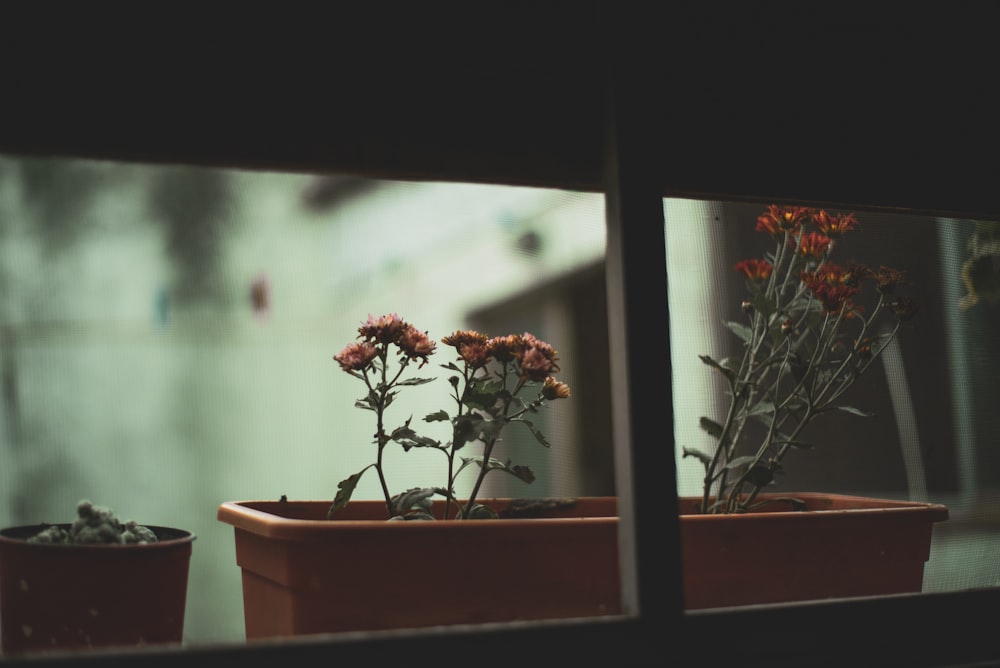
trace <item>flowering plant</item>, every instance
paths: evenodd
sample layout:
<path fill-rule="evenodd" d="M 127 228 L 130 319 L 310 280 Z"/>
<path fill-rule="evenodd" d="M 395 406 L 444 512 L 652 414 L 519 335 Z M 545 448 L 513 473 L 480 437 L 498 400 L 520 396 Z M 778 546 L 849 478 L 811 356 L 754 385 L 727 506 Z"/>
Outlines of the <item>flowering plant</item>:
<path fill-rule="evenodd" d="M 775 245 L 766 257 L 739 261 L 734 268 L 746 278 L 747 298 L 741 303 L 747 322 L 727 322 L 727 327 L 743 341 L 741 357 L 717 361 L 706 354 L 698 357 L 726 378 L 730 406 L 722 423 L 703 416 L 699 424 L 716 442 L 711 454 L 685 446 L 682 455 L 698 458 L 705 467 L 701 513 L 728 513 L 754 510 L 756 497 L 781 469 L 781 461 L 791 448 L 808 448 L 802 432 L 819 415 L 836 410 L 864 416 L 871 415 L 841 402 L 844 394 L 879 356 L 896 335 L 902 322 L 916 314 L 917 306 L 910 298 L 894 294 L 904 280 L 903 272 L 883 265 L 876 270 L 854 262 L 841 266 L 830 260 L 838 239 L 858 227 L 855 214 L 834 215 L 808 207 L 770 205 L 757 219 L 756 230 L 770 236 Z M 862 302 L 865 285 L 873 283 L 875 300 L 868 312 Z"/>
<path fill-rule="evenodd" d="M 492 457 L 504 429 L 514 422 L 525 426 L 541 445 L 550 447 L 543 434 L 528 418 L 551 400 L 570 397 L 569 387 L 551 375 L 559 371 L 557 350 L 529 333 L 494 337 L 472 330 L 461 330 L 441 339 L 441 344 L 454 348 L 458 357 L 441 366 L 453 373 L 448 377 L 455 414 L 440 410 L 423 417 L 425 423 L 446 422 L 451 426 L 451 439 L 444 442 L 420 435 L 410 426 L 412 416 L 393 429 L 386 426 L 386 411 L 403 388 L 431 383 L 435 378 L 403 377 L 411 363 L 422 369 L 438 345 L 424 333 L 394 313 L 377 317 L 370 316 L 358 329 L 360 341 L 349 344 L 333 358 L 344 371 L 363 382 L 367 391 L 354 406 L 375 413 L 376 460 L 341 482 L 327 517 L 347 505 L 363 473 L 373 468 L 378 476 L 390 519 L 434 519 L 430 505 L 435 494 L 445 498 L 444 518 L 449 519 L 454 508 L 456 519 L 478 519 L 496 517 L 494 510 L 475 501 L 487 472 L 504 471 L 529 484 L 535 479 L 530 468 Z M 394 495 L 390 492 L 383 464 L 384 449 L 393 441 L 408 451 L 412 448 L 429 448 L 445 455 L 444 486 L 410 489 Z M 475 463 L 479 468 L 471 493 L 464 503 L 457 499 L 454 486 L 459 473 Z M 471 443 L 481 443 L 482 455 L 462 457 L 458 453 Z"/>

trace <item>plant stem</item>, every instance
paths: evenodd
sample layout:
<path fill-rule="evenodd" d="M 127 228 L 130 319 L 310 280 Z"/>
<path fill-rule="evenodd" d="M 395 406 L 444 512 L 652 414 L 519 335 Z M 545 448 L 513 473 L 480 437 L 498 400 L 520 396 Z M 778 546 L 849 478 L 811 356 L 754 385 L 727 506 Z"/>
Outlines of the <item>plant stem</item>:
<path fill-rule="evenodd" d="M 493 435 L 485 439 L 484 448 L 480 470 L 472 491 L 467 502 L 467 512 L 473 508 L 475 501 L 489 468 L 491 454 L 497 440 L 497 436 L 508 423 L 526 411 L 520 411 L 513 416 L 508 415 L 512 401 L 525 385 L 523 379 L 518 379 L 517 383 L 512 391 L 506 394 L 502 402 L 502 409 L 499 414 L 493 416 L 493 421 L 500 420 L 502 425 L 492 430 Z M 500 376 L 501 384 L 506 388 L 509 372 L 508 363 L 504 363 Z"/>

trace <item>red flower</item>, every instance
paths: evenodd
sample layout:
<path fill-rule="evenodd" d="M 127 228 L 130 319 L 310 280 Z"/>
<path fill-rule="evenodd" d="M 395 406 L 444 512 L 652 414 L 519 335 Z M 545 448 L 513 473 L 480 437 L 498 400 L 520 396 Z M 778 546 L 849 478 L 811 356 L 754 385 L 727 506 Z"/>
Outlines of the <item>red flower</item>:
<path fill-rule="evenodd" d="M 764 282 L 770 277 L 773 270 L 773 266 L 765 260 L 757 259 L 749 259 L 738 262 L 735 266 L 735 270 L 744 274 L 749 280 L 753 281 Z"/>
<path fill-rule="evenodd" d="M 817 259 L 821 259 L 831 245 L 831 238 L 816 232 L 812 232 L 801 236 L 798 247 L 796 252 L 800 255 Z"/>
<path fill-rule="evenodd" d="M 802 207 L 796 206 L 784 207 L 777 205 L 770 205 L 766 211 L 757 218 L 756 231 L 765 232 L 776 238 L 781 238 L 785 232 L 795 233 L 800 229 L 802 224 L 808 218 L 812 211 L 809 207 Z"/>
<path fill-rule="evenodd" d="M 905 274 L 900 270 L 885 266 L 881 266 L 877 271 L 872 272 L 872 277 L 874 280 L 877 288 L 881 293 L 886 294 L 892 293 L 896 287 L 904 282 Z"/>
<path fill-rule="evenodd" d="M 919 309 L 918 304 L 912 299 L 906 296 L 899 296 L 889 304 L 890 308 L 897 316 L 900 320 L 905 321 L 910 320 L 916 314 Z"/>
<path fill-rule="evenodd" d="M 837 216 L 831 215 L 824 210 L 821 210 L 813 214 L 813 222 L 828 238 L 835 239 L 841 237 L 845 233 L 855 228 L 858 223 L 855 214 L 851 213 Z"/>
<path fill-rule="evenodd" d="M 862 290 L 851 274 L 838 265 L 831 263 L 827 263 L 815 271 L 801 273 L 800 278 L 808 287 L 823 306 L 826 311 L 833 314 L 840 313 L 846 308 L 853 309 L 850 299 Z"/>

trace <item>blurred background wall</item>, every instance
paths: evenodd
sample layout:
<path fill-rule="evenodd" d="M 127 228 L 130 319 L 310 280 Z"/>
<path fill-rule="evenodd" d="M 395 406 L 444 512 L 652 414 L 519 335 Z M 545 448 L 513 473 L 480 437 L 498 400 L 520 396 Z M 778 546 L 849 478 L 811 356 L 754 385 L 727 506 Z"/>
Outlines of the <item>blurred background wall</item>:
<path fill-rule="evenodd" d="M 214 519 L 219 502 L 251 499 L 333 499 L 338 482 L 373 461 L 371 414 L 353 407 L 362 387 L 332 360 L 368 316 L 396 312 L 436 340 L 466 326 L 494 335 L 530 331 L 560 350 L 562 378 L 574 391 L 570 401 L 553 403 L 539 418 L 553 448 L 544 450 L 530 436 L 507 433 L 502 456 L 532 467 L 539 478 L 530 487 L 507 476 L 491 478 L 488 493 L 496 496 L 614 495 L 604 278 L 604 202 L 602 194 L 473 184 L 379 181 L 350 177 L 0 156 L 0 526 L 71 521 L 76 503 L 85 498 L 142 523 L 181 527 L 197 534 L 191 566 L 185 637 L 187 644 L 243 641 L 242 599 L 231 528 Z M 961 309 L 961 271 L 974 223 L 917 216 L 865 215 L 853 251 L 910 270 L 923 307 L 919 323 L 901 335 L 901 356 L 876 375 L 860 402 L 879 413 L 877 425 L 854 425 L 875 439 L 819 437 L 816 449 L 788 459 L 789 488 L 929 498 L 952 505 L 954 519 L 936 541 L 924 588 L 937 590 L 1000 584 L 996 430 L 996 304 Z M 664 424 L 664 441 L 639 447 L 667 447 L 670 433 L 680 445 L 706 446 L 696 419 L 720 406 L 720 389 L 696 355 L 722 356 L 734 346 L 719 323 L 738 318 L 740 286 L 732 262 L 759 253 L 752 227 L 763 205 L 665 200 L 676 424 Z M 397 489 L 439 483 L 441 459 L 399 449 L 389 452 L 390 483 Z M 418 419 L 447 403 L 443 377 L 441 389 L 400 396 L 395 417 Z M 678 490 L 697 494 L 701 475 L 691 458 L 678 461 Z M 902 376 L 913 411 L 908 416 L 890 401 L 889 383 Z M 364 477 L 354 498 L 381 498 L 374 476 Z M 442 348 L 427 370 L 450 360 Z M 920 463 L 917 485 L 907 461 Z"/>
<path fill-rule="evenodd" d="M 243 639 L 242 601 L 231 528 L 214 519 L 220 501 L 247 499 L 333 499 L 339 481 L 373 461 L 371 414 L 352 407 L 363 388 L 331 359 L 357 336 L 357 328 L 368 316 L 396 312 L 436 339 L 470 325 L 473 311 L 498 326 L 519 324 L 490 306 L 574 283 L 574 275 L 603 261 L 603 196 L 593 194 L 480 185 L 367 181 L 353 178 L 82 161 L 0 157 L 0 525 L 72 521 L 76 502 L 85 498 L 115 510 L 124 519 L 188 529 L 198 535 L 192 559 L 185 636 L 188 643 Z M 559 474 L 510 492 L 524 495 L 583 494 L 584 474 L 573 402 L 556 403 L 544 414 L 553 449 L 522 453 Z M 565 381 L 573 385 L 578 372 L 562 309 L 551 310 L 552 297 L 532 303 L 532 331 L 561 351 Z M 440 458 L 390 452 L 390 483 L 397 488 L 441 483 Z M 445 379 L 438 390 L 400 397 L 395 418 L 421 417 L 446 405 Z M 373 475 L 363 479 L 354 498 L 381 498 Z M 610 441 L 597 444 L 610 462 Z M 439 351 L 432 367 L 449 360 Z"/>

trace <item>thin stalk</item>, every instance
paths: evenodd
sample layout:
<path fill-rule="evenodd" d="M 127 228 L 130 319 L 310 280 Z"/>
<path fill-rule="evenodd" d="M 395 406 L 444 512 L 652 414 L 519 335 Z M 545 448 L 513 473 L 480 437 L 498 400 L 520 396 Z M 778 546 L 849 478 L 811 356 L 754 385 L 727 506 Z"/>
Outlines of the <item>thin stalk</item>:
<path fill-rule="evenodd" d="M 457 500 L 454 497 L 455 481 L 454 462 L 459 446 L 460 435 L 457 430 L 453 430 L 451 446 L 447 452 L 447 494 L 444 515 L 445 520 L 449 519 L 451 507 L 453 502 L 457 504 Z M 462 399 L 463 393 L 468 391 L 470 380 L 474 373 L 467 363 L 463 365 L 461 384 L 457 382 L 453 388 L 453 396 L 457 405 L 457 416 L 460 417 L 465 414 L 464 409 L 465 405 Z"/>
<path fill-rule="evenodd" d="M 467 503 L 467 509 L 472 509 L 481 486 L 489 469 L 490 456 L 497 440 L 497 436 L 508 423 L 524 412 L 523 410 L 513 416 L 507 416 L 514 398 L 524 386 L 524 380 L 519 378 L 513 391 L 509 392 L 503 402 L 503 408 L 499 416 L 493 419 L 502 421 L 500 428 L 493 431 L 494 436 L 487 439 L 484 444 L 483 460 L 474 486 Z M 505 390 L 509 374 L 508 364 L 504 363 L 500 378 Z"/>

